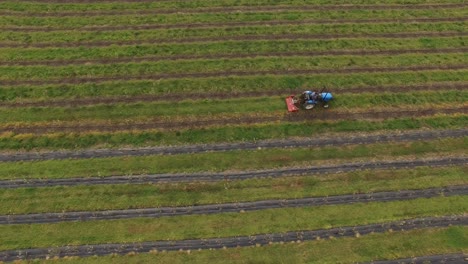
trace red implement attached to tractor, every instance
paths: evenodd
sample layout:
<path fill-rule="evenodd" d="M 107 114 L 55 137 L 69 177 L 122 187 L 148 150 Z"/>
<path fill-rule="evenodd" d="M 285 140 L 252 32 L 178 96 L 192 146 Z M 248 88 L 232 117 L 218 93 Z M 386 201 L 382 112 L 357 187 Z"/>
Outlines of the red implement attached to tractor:
<path fill-rule="evenodd" d="M 286 99 L 285 99 L 287 107 L 289 112 L 297 112 L 299 110 L 297 106 L 296 106 L 293 98 L 296 96 L 293 95 L 288 96 Z"/>

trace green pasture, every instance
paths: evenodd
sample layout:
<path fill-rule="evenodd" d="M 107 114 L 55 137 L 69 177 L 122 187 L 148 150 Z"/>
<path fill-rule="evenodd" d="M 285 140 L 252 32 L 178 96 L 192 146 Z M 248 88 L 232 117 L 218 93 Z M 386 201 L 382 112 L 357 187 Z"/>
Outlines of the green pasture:
<path fill-rule="evenodd" d="M 118 242 L 122 243 L 161 240 L 169 240 L 242 236 L 255 234 L 276 233 L 299 230 L 310 230 L 377 223 L 432 216 L 455 215 L 461 215 L 468 210 L 468 196 L 455 196 L 449 197 L 426 198 L 404 201 L 343 205 L 338 205 L 298 208 L 271 209 L 241 213 L 227 213 L 208 215 L 194 215 L 156 218 L 141 218 L 122 220 L 78 222 L 66 222 L 50 224 L 10 225 L 0 225 L 0 250 L 70 245 L 77 245 Z"/>
<path fill-rule="evenodd" d="M 56 160 L 25 162 L 8 162 L 0 163 L 0 179 L 64 178 L 77 177 L 150 174 L 155 173 L 170 173 L 213 172 L 271 169 L 286 167 L 304 167 L 318 165 L 329 165 L 339 163 L 355 161 L 369 161 L 373 159 L 380 159 L 406 156 L 406 158 L 416 157 L 420 158 L 425 155 L 462 155 L 468 146 L 468 137 L 463 138 L 451 138 L 427 141 L 421 141 L 397 143 L 380 143 L 364 145 L 334 146 L 318 148 L 270 149 L 265 149 L 250 151 L 238 150 L 234 151 L 168 155 L 137 156 L 104 158 Z"/>
<path fill-rule="evenodd" d="M 432 188 L 456 185 L 468 184 L 467 174 L 468 166 L 433 168 L 422 167 L 413 169 L 389 170 L 369 170 L 336 174 L 300 176 L 266 179 L 254 179 L 224 182 L 205 182 L 166 184 L 152 184 L 136 185 L 132 184 L 118 185 L 98 185 L 65 187 L 64 186 L 36 188 L 0 189 L 0 214 L 24 214 L 29 213 L 98 210 L 105 210 L 175 206 L 183 206 L 254 201 L 272 199 L 295 199 L 309 197 L 339 195 L 358 193 L 364 193 Z"/>

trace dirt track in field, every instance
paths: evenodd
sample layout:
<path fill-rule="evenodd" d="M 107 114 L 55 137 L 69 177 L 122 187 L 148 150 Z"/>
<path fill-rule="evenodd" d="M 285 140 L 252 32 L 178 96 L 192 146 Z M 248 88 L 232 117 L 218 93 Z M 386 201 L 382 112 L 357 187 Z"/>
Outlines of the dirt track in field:
<path fill-rule="evenodd" d="M 386 33 L 364 34 L 292 34 L 270 35 L 248 35 L 232 36 L 210 37 L 194 37 L 175 39 L 159 39 L 137 40 L 103 41 L 104 40 L 88 42 L 38 42 L 34 43 L 14 42 L 0 42 L 0 48 L 25 48 L 29 47 L 34 48 L 49 48 L 72 47 L 104 47 L 114 45 L 130 45 L 161 44 L 184 43 L 209 42 L 240 41 L 273 40 L 309 40 L 350 39 L 355 39 L 390 38 L 409 38 L 432 37 L 457 37 L 468 36 L 468 32 L 408 32 L 404 33 Z"/>
<path fill-rule="evenodd" d="M 452 254 L 437 255 L 421 256 L 403 259 L 387 260 L 379 260 L 370 262 L 369 264 L 390 264 L 411 263 L 428 263 L 426 264 L 435 263 L 456 264 L 465 263 L 468 259 L 468 254 L 460 253 L 456 253 Z"/>
<path fill-rule="evenodd" d="M 355 55 L 369 56 L 370 55 L 391 55 L 414 54 L 426 54 L 449 53 L 463 53 L 468 52 L 468 48 L 461 48 L 424 49 L 410 49 L 388 50 L 339 50 L 317 51 L 276 52 L 254 53 L 242 54 L 238 53 L 234 54 L 217 54 L 195 55 L 178 55 L 156 56 L 130 57 L 112 58 L 90 59 L 51 60 L 5 61 L 0 61 L 0 65 L 5 66 L 36 66 L 40 65 L 49 66 L 64 66 L 90 64 L 105 64 L 128 63 L 150 62 L 184 60 L 200 60 L 223 59 L 236 59 L 245 58 L 268 57 L 283 57 L 306 56 L 326 56 Z"/>
<path fill-rule="evenodd" d="M 355 237 L 359 235 L 363 235 L 375 233 L 394 232 L 431 228 L 437 228 L 453 226 L 464 226 L 468 225 L 468 216 L 445 216 L 441 217 L 432 217 L 409 219 L 399 221 L 357 226 L 350 226 L 338 227 L 329 229 L 293 231 L 285 233 L 277 233 L 230 237 L 183 240 L 143 242 L 120 244 L 102 244 L 40 248 L 0 251 L 0 261 L 10 261 L 22 259 L 39 259 L 70 256 L 77 256 L 81 257 L 92 256 L 100 256 L 112 254 L 117 254 L 122 255 L 130 253 L 138 253 L 149 252 L 153 250 L 162 251 L 168 251 L 233 248 L 240 247 L 247 247 L 261 245 L 269 245 L 270 243 L 308 241 L 323 239 L 346 237 Z"/>
<path fill-rule="evenodd" d="M 296 11 L 322 11 L 345 10 L 409 10 L 432 9 L 464 8 L 468 6 L 468 4 L 462 3 L 450 4 L 410 4 L 374 5 L 319 5 L 289 6 L 285 5 L 267 6 L 240 6 L 222 7 L 184 8 L 162 9 L 151 9 L 117 10 L 95 11 L 69 11 L 47 12 L 37 12 L 33 13 L 29 12 L 1 11 L 0 15 L 7 16 L 22 16 L 45 17 L 56 17 L 79 16 L 83 15 L 88 16 L 122 15 L 155 15 L 178 14 L 189 14 L 212 13 L 217 14 L 239 12 L 254 12 L 252 13 L 269 12 Z"/>
<path fill-rule="evenodd" d="M 228 151 L 239 150 L 250 150 L 274 148 L 316 147 L 335 146 L 341 146 L 353 144 L 367 144 L 389 142 L 402 142 L 464 137 L 468 137 L 468 128 L 464 129 L 444 130 L 428 130 L 407 131 L 398 133 L 374 134 L 352 136 L 348 135 L 319 136 L 312 138 L 269 140 L 250 142 L 189 145 L 136 148 L 112 149 L 96 149 L 65 151 L 33 152 L 16 152 L 12 154 L 6 154 L 0 153 L 0 162 L 30 161 L 68 159 L 98 158 L 130 156 L 165 155 Z"/>
<path fill-rule="evenodd" d="M 391 23 L 417 23 L 440 22 L 461 22 L 468 21 L 468 17 L 450 17 L 448 18 L 420 18 L 398 19 L 336 19 L 332 20 L 328 19 L 316 20 L 299 20 L 295 21 L 289 20 L 251 21 L 245 22 L 229 22 L 197 23 L 162 24 L 126 25 L 91 26 L 69 27 L 52 27 L 30 26 L 14 26 L 0 27 L 0 30 L 4 31 L 27 32 L 41 32 L 64 31 L 76 30 L 83 31 L 106 31 L 129 30 L 147 30 L 164 29 L 219 28 L 235 27 L 258 26 L 296 25 L 345 24 L 360 24 L 364 23 L 368 24 Z"/>
<path fill-rule="evenodd" d="M 271 209 L 288 208 L 351 204 L 358 203 L 399 201 L 410 200 L 422 198 L 444 197 L 468 195 L 468 185 L 462 185 L 458 186 L 451 186 L 440 188 L 433 188 L 417 190 L 405 190 L 371 193 L 342 195 L 293 199 L 265 200 L 257 201 L 217 204 L 195 205 L 180 207 L 170 207 L 148 208 L 95 211 L 84 211 L 52 213 L 40 213 L 17 215 L 0 215 L 0 225 L 19 224 L 29 224 L 50 223 L 74 221 L 111 220 L 147 217 L 152 218 L 200 214 L 237 213 L 241 211 L 253 211 Z"/>
<path fill-rule="evenodd" d="M 394 118 L 431 116 L 438 114 L 468 114 L 468 107 L 462 106 L 463 107 L 439 108 L 430 108 L 411 110 L 381 111 L 353 112 L 315 111 L 304 111 L 275 116 L 248 116 L 221 118 L 198 120 L 166 121 L 154 119 L 153 121 L 139 122 L 131 123 L 127 121 L 124 123 L 99 123 L 95 124 L 77 123 L 70 123 L 62 125 L 54 125 L 40 126 L 30 125 L 26 126 L 20 125 L 0 127 L 0 133 L 9 133 L 11 132 L 19 134 L 24 133 L 38 134 L 55 133 L 100 132 L 132 131 L 139 130 L 149 130 L 153 129 L 162 130 L 169 130 L 192 129 L 214 126 L 238 125 L 257 124 L 273 122 L 303 122 L 319 120 L 324 121 L 349 120 L 382 120 Z"/>
<path fill-rule="evenodd" d="M 26 79 L 22 80 L 0 80 L 0 86 L 38 85 L 63 84 L 78 84 L 91 82 L 95 83 L 115 81 L 157 80 L 170 79 L 195 78 L 211 78 L 222 77 L 245 76 L 285 75 L 325 74 L 342 74 L 365 73 L 381 73 L 394 72 L 417 71 L 446 70 L 450 71 L 459 70 L 464 70 L 468 69 L 468 64 L 460 65 L 432 65 L 397 67 L 352 67 L 348 68 L 332 69 L 282 70 L 240 71 L 208 72 L 180 73 L 157 73 L 149 75 L 145 75 L 127 76 L 123 75 L 119 76 L 99 76 L 87 77 L 65 78 L 60 78 L 37 80 Z"/>
<path fill-rule="evenodd" d="M 173 93 L 162 95 L 143 95 L 133 96 L 111 97 L 89 97 L 85 98 L 53 99 L 45 101 L 26 101 L 16 102 L 0 101 L 0 107 L 10 108 L 27 107 L 73 107 L 94 105 L 103 104 L 113 104 L 147 102 L 177 102 L 182 97 L 190 98 L 191 100 L 210 99 L 242 98 L 253 97 L 259 97 L 266 96 L 265 91 L 253 91 L 249 92 L 216 92 L 194 93 L 187 93 L 181 94 L 177 93 Z M 343 94 L 350 93 L 382 93 L 386 92 L 393 93 L 398 93 L 424 91 L 441 91 L 454 90 L 463 91 L 468 89 L 468 83 L 449 83 L 445 84 L 416 85 L 400 86 L 384 86 L 362 87 L 353 87 L 338 91 Z M 283 89 L 281 90 L 274 90 L 268 91 L 268 96 L 285 96 L 291 94 L 297 94 L 303 91 L 299 89 Z"/>
<path fill-rule="evenodd" d="M 94 177 L 63 178 L 55 179 L 22 179 L 0 180 L 0 189 L 27 188 L 62 186 L 97 185 L 108 184 L 145 184 L 195 182 L 209 182 L 241 180 L 260 178 L 276 178 L 292 176 L 311 175 L 348 172 L 366 170 L 401 169 L 415 168 L 424 166 L 437 167 L 464 165 L 468 164 L 468 157 L 457 157 L 455 158 L 446 158 L 423 160 L 385 161 L 361 163 L 353 163 L 325 166 L 315 166 L 303 168 L 288 168 L 269 170 L 234 172 L 206 173 L 195 173 L 189 174 L 185 173 L 175 174 L 162 174 L 142 175 L 120 176 Z"/>

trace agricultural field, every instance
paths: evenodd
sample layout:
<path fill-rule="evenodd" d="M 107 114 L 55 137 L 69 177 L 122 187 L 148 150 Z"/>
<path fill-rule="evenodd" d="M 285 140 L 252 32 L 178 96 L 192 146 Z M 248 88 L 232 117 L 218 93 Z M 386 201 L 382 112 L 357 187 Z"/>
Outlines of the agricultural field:
<path fill-rule="evenodd" d="M 347 0 L 232 0 L 2 0 L 0 6 L 0 262 L 31 263 L 385 263 L 418 261 L 456 263 L 468 260 L 468 4 L 463 0 Z M 329 107 L 288 113 L 284 98 L 308 90 L 323 90 L 334 94 Z"/>

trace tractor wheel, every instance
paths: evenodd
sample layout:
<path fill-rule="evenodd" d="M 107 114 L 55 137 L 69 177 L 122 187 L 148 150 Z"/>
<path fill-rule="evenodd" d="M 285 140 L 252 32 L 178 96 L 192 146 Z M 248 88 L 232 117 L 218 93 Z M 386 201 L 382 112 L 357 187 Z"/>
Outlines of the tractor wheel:
<path fill-rule="evenodd" d="M 315 105 L 313 104 L 307 104 L 305 107 L 306 110 L 310 110 L 314 108 Z"/>

